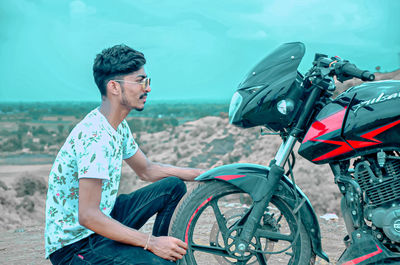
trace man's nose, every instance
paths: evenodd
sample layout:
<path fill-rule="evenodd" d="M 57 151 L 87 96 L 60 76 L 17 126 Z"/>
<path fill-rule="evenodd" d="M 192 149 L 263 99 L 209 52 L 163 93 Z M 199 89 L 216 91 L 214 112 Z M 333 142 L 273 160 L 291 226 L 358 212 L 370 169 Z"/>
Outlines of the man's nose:
<path fill-rule="evenodd" d="M 151 91 L 151 88 L 149 84 L 147 87 L 146 85 L 145 92 L 148 93 Z"/>

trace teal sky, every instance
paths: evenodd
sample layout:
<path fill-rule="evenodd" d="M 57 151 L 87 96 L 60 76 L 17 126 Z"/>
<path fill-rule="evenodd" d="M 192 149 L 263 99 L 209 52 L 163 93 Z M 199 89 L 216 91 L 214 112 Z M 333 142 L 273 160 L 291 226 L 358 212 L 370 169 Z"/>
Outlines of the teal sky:
<path fill-rule="evenodd" d="M 111 1 L 89 0 L 0 0 L 0 45 L 1 71 L 0 101 L 97 101 L 101 98 L 92 78 L 92 64 L 96 54 L 104 48 L 123 43 L 143 52 L 147 59 L 146 70 L 152 79 L 152 90 L 148 100 L 189 100 L 228 101 L 239 83 L 252 66 L 280 44 L 285 42 L 300 41 L 306 44 L 306 53 L 299 70 L 304 73 L 310 66 L 315 52 L 325 53 L 331 56 L 336 55 L 354 62 L 358 67 L 373 71 L 378 64 L 384 72 L 400 69 L 400 0 L 346 0 L 328 1 L 306 0 L 168 0 L 115 0 Z"/>

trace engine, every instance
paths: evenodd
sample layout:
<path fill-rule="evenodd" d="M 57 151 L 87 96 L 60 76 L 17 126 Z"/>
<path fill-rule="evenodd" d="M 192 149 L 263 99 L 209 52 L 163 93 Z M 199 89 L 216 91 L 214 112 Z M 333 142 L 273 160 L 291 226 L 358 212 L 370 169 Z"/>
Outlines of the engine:
<path fill-rule="evenodd" d="M 400 243 L 400 156 L 394 152 L 386 152 L 380 151 L 376 155 L 361 158 L 354 163 L 355 168 L 354 177 L 360 186 L 363 193 L 365 205 L 365 215 L 366 219 L 372 222 L 373 226 L 381 229 L 389 240 L 393 243 Z M 378 233 L 377 237 L 381 239 L 384 237 Z"/>

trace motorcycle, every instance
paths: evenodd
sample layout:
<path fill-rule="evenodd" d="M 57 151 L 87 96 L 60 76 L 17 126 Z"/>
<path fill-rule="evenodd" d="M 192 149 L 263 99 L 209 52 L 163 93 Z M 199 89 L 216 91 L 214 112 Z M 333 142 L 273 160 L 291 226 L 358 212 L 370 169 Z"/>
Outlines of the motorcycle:
<path fill-rule="evenodd" d="M 240 84 L 231 101 L 229 109 L 229 123 L 244 128 L 262 126 L 282 137 L 282 143 L 268 166 L 240 163 L 221 166 L 207 171 L 195 180 L 203 182 L 188 195 L 178 210 L 171 228 L 172 235 L 188 243 L 188 251 L 179 264 L 197 265 L 206 264 L 315 264 L 316 255 L 329 263 L 329 258 L 322 249 L 319 223 L 310 201 L 296 184 L 293 175 L 295 160 L 293 149 L 296 143 L 301 143 L 297 153 L 317 165 L 329 163 L 334 179 L 342 195 L 341 210 L 348 234 L 344 239 L 346 249 L 339 259 L 338 264 L 400 264 L 400 81 L 383 81 L 368 82 L 351 88 L 334 98 L 335 78 L 341 82 L 353 78 L 369 81 L 374 81 L 375 76 L 369 72 L 361 70 L 347 60 L 316 53 L 311 69 L 303 76 L 297 69 L 305 53 L 305 45 L 299 42 L 282 44 L 254 67 Z"/>

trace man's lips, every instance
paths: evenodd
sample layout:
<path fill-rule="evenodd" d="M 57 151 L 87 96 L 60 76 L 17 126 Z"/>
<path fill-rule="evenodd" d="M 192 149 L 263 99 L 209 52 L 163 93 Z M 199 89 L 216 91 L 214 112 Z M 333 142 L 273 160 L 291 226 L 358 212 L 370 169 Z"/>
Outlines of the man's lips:
<path fill-rule="evenodd" d="M 140 99 L 144 99 L 145 102 L 147 98 L 147 93 L 144 94 L 143 93 L 140 97 Z"/>

